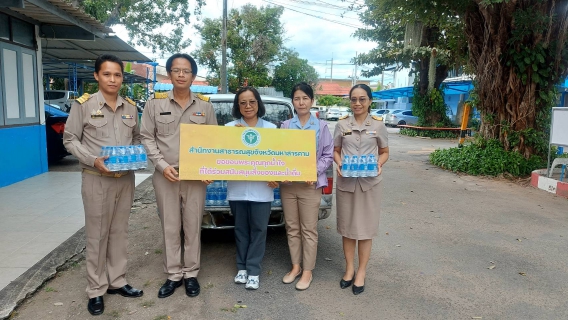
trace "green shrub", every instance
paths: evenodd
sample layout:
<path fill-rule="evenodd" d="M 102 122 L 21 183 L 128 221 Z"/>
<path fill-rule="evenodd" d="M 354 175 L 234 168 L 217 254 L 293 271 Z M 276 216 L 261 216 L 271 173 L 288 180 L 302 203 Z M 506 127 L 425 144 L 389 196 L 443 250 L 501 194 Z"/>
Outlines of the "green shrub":
<path fill-rule="evenodd" d="M 490 140 L 476 139 L 473 143 L 466 145 L 461 148 L 454 148 L 437 150 L 430 155 L 430 160 L 433 164 L 445 169 L 455 172 L 460 172 L 472 175 L 476 175 L 497 176 L 503 174 L 517 177 L 529 176 L 533 170 L 546 168 L 546 161 L 539 157 L 534 155 L 527 159 L 517 152 L 505 151 L 499 141 L 494 139 Z"/>
<path fill-rule="evenodd" d="M 400 134 L 409 136 L 414 137 L 418 136 L 423 137 L 427 137 L 435 139 L 457 139 L 459 136 L 459 132 L 455 131 L 432 130 L 420 130 L 407 128 L 403 128 L 400 130 Z"/>

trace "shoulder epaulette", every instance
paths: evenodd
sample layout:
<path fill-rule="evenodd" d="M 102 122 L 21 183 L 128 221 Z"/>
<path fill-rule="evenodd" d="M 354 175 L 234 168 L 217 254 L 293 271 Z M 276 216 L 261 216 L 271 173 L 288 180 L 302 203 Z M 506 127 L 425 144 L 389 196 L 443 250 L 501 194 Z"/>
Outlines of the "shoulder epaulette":
<path fill-rule="evenodd" d="M 342 117 L 339 117 L 339 120 L 341 120 L 345 119 L 349 117 L 349 115 L 346 115 Z"/>
<path fill-rule="evenodd" d="M 203 95 L 198 93 L 199 94 L 196 94 L 197 97 L 202 100 L 208 102 L 210 101 L 210 97 L 206 96 Z"/>
<path fill-rule="evenodd" d="M 134 106 L 136 106 L 136 104 L 133 100 L 128 97 L 123 97 L 123 99 L 129 103 Z"/>
<path fill-rule="evenodd" d="M 382 121 L 382 118 L 378 117 L 380 116 L 373 115 L 372 117 L 373 119 L 378 121 Z"/>
<path fill-rule="evenodd" d="M 168 93 L 166 92 L 155 92 L 154 94 L 154 98 L 157 99 L 166 99 L 168 97 Z"/>
<path fill-rule="evenodd" d="M 80 103 L 81 104 L 82 104 L 87 101 L 87 100 L 91 98 L 91 96 L 87 93 L 85 93 L 80 97 L 75 100 Z"/>

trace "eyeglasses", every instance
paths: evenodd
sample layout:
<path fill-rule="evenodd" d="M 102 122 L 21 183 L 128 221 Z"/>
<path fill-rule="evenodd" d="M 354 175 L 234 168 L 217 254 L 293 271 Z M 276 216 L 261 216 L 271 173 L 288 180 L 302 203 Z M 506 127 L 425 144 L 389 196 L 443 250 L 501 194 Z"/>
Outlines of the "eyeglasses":
<path fill-rule="evenodd" d="M 256 100 L 252 100 L 250 101 L 243 101 L 239 102 L 239 106 L 244 108 L 245 107 L 248 105 L 252 106 L 250 107 L 255 107 L 257 105 L 257 101 Z"/>
<path fill-rule="evenodd" d="M 185 69 L 173 68 L 175 69 L 171 69 L 170 72 L 176 74 L 180 74 L 178 73 L 183 72 L 183 74 L 188 75 L 192 73 L 192 70 L 190 69 Z"/>
<path fill-rule="evenodd" d="M 361 104 L 365 104 L 369 99 L 364 97 L 360 98 L 352 97 L 354 98 L 350 98 L 350 99 L 351 104 L 356 104 L 358 100 Z"/>

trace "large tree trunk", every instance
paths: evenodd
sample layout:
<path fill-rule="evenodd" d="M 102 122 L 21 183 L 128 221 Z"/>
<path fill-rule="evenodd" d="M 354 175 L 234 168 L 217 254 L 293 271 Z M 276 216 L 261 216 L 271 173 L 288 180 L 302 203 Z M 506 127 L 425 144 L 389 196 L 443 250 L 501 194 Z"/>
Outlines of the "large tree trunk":
<path fill-rule="evenodd" d="M 512 0 L 487 6 L 480 4 L 483 0 L 475 0 L 476 4 L 466 15 L 466 34 L 469 46 L 469 61 L 475 72 L 476 91 L 479 98 L 477 108 L 481 114 L 480 134 L 485 138 L 500 140 L 506 150 L 515 150 L 527 157 L 537 152 L 535 144 L 528 139 L 530 132 L 544 132 L 544 127 L 539 123 L 538 115 L 550 107 L 550 102 L 539 98 L 541 93 L 549 92 L 562 76 L 567 75 L 561 53 L 565 52 L 567 8 L 566 1 L 550 0 L 540 2 L 528 0 Z M 518 61 L 514 59 L 538 48 L 544 48 L 544 62 L 531 60 L 526 70 L 520 70 Z M 527 21 L 515 20 L 520 12 L 530 12 L 534 18 L 535 28 L 527 27 Z M 537 73 L 542 69 L 552 65 L 547 82 L 538 80 L 544 76 Z M 544 17 L 543 29 L 539 30 L 535 22 Z M 513 38 L 524 25 L 523 37 Z M 534 71 L 533 65 L 538 65 Z"/>

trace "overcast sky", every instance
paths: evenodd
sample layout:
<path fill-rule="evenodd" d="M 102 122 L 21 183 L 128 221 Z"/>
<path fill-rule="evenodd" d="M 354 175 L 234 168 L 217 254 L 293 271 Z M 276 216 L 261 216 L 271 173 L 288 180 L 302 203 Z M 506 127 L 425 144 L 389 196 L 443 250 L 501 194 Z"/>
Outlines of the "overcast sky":
<path fill-rule="evenodd" d="M 354 65 L 348 65 L 357 52 L 367 52 L 376 45 L 353 37 L 356 28 L 362 26 L 358 19 L 357 13 L 347 10 L 348 4 L 356 2 L 361 4 L 362 0 L 252 0 L 246 1 L 228 0 L 228 9 L 238 8 L 247 3 L 257 6 L 284 6 L 285 10 L 281 18 L 286 30 L 285 36 L 286 38 L 285 47 L 294 49 L 315 68 L 321 78 L 328 78 L 332 76 L 331 60 L 333 57 L 333 79 L 346 79 L 354 74 Z M 222 14 L 222 0 L 207 0 L 202 12 L 201 18 L 220 18 Z M 166 62 L 146 48 L 135 47 L 150 58 L 157 58 L 162 65 Z M 112 26 L 117 35 L 123 39 L 128 40 L 127 34 L 122 26 Z M 186 52 L 190 53 L 200 45 L 201 41 L 200 37 L 191 37 L 192 44 Z M 192 15 L 192 25 L 186 28 L 188 34 L 195 34 L 194 24 L 199 23 L 196 17 Z M 358 67 L 357 76 L 362 79 L 360 72 L 365 67 Z M 202 67 L 203 72 L 199 71 L 199 76 L 206 76 L 206 69 Z M 390 81 L 388 74 L 385 74 L 385 84 Z M 370 79 L 375 83 L 379 77 L 374 77 Z"/>

